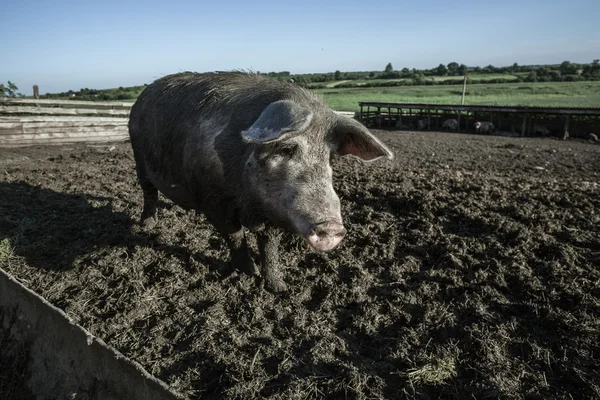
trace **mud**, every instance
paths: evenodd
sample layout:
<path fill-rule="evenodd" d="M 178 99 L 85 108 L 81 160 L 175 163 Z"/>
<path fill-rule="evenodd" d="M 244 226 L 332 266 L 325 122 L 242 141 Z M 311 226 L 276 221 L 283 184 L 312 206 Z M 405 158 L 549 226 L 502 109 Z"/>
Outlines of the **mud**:
<path fill-rule="evenodd" d="M 142 200 L 129 145 L 36 147 L 0 150 L 0 266 L 65 312 L 78 323 L 190 398 L 435 398 L 600 398 L 600 145 L 585 142 L 426 132 L 422 133 L 374 131 L 396 152 L 395 161 L 365 166 L 351 159 L 334 160 L 335 188 L 340 196 L 348 235 L 337 250 L 327 254 L 311 252 L 298 238 L 286 237 L 282 257 L 289 292 L 275 296 L 260 287 L 260 280 L 229 269 L 226 246 L 204 218 L 161 200 L 157 226 L 147 232 L 137 226 Z"/>

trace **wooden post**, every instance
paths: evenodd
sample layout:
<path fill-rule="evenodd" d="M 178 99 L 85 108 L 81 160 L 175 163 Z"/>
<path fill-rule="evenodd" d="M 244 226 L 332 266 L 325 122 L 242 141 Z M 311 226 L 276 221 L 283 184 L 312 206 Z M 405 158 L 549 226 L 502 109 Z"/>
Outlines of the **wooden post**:
<path fill-rule="evenodd" d="M 522 128 L 521 133 L 521 137 L 525 136 L 527 125 L 527 113 L 524 113 L 523 116 Z"/>
<path fill-rule="evenodd" d="M 427 129 L 428 131 L 431 130 L 431 111 L 432 110 L 428 109 L 427 114 Z"/>
<path fill-rule="evenodd" d="M 565 140 L 569 137 L 570 121 L 570 115 L 567 115 L 566 118 L 565 122 L 565 126 L 563 135 L 562 139 Z"/>
<path fill-rule="evenodd" d="M 364 123 L 363 120 L 364 122 L 363 117 L 363 106 L 361 103 L 360 108 L 360 113 L 359 115 L 360 121 Z"/>
<path fill-rule="evenodd" d="M 39 89 L 38 85 L 33 85 L 33 96 L 35 99 L 39 99 Z"/>
<path fill-rule="evenodd" d="M 465 68 L 465 73 L 464 77 L 463 88 L 461 100 L 461 105 L 464 105 L 466 89 L 467 81 L 467 75 L 466 70 Z"/>

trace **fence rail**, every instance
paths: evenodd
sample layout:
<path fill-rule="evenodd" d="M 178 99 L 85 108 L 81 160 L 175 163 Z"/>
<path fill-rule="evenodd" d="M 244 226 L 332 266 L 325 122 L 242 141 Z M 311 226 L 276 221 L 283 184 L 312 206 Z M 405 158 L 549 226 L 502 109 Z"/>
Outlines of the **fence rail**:
<path fill-rule="evenodd" d="M 0 147 L 13 147 L 33 145 L 60 144 L 82 142 L 117 142 L 126 140 L 128 136 L 127 124 L 132 103 L 120 102 L 100 102 L 73 100 L 27 99 L 15 98 L 0 98 Z"/>

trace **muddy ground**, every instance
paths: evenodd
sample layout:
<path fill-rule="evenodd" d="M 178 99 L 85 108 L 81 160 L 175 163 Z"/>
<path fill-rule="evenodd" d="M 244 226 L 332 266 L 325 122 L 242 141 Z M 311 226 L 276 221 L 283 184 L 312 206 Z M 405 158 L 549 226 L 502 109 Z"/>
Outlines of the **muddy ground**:
<path fill-rule="evenodd" d="M 276 296 L 261 288 L 259 280 L 229 269 L 225 244 L 205 220 L 162 199 L 158 226 L 147 232 L 137 226 L 142 201 L 129 144 L 93 147 L 82 145 L 0 150 L 0 265 L 84 326 L 180 392 L 194 398 L 422 398 L 531 398 L 588 399 L 600 397 L 600 145 L 580 141 L 453 134 L 374 131 L 397 153 L 394 161 L 363 165 L 351 159 L 334 160 L 335 186 L 341 199 L 348 235 L 340 247 L 328 255 L 312 252 L 295 237 L 284 240 L 284 270 L 290 291 Z"/>

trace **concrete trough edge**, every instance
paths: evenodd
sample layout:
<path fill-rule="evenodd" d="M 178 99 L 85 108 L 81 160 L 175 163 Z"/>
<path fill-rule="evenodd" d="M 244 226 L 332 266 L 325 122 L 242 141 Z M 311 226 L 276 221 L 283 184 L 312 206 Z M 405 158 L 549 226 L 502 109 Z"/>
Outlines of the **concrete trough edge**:
<path fill-rule="evenodd" d="M 29 378 L 26 384 L 36 398 L 73 399 L 120 399 L 169 400 L 184 399 L 185 397 L 169 388 L 167 384 L 148 373 L 140 364 L 129 359 L 70 319 L 68 315 L 22 284 L 13 276 L 0 268 L 0 314 L 3 332 L 9 332 L 10 340 L 29 344 L 28 365 Z"/>

